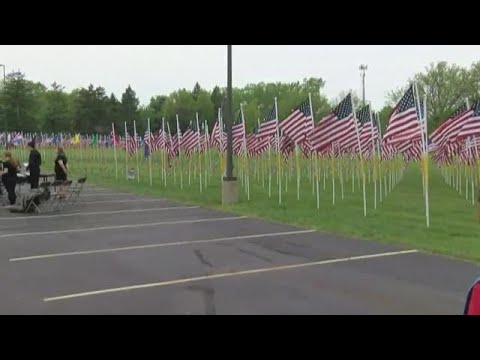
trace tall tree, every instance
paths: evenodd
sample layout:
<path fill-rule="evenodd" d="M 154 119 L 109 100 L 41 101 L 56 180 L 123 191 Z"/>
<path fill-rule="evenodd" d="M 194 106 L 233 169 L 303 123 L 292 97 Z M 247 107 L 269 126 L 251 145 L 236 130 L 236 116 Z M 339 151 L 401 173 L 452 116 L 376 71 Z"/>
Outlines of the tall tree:
<path fill-rule="evenodd" d="M 124 125 L 121 118 L 121 104 L 120 102 L 112 92 L 107 102 L 108 112 L 107 110 L 109 123 L 114 123 L 117 130 L 118 129 L 123 129 Z"/>
<path fill-rule="evenodd" d="M 45 109 L 43 115 L 43 122 L 42 130 L 49 132 L 67 131 L 70 127 L 70 120 L 68 94 L 64 92 L 64 87 L 55 82 L 51 85 L 51 89 L 47 90 L 45 94 Z"/>
<path fill-rule="evenodd" d="M 102 87 L 95 88 L 92 84 L 86 89 L 84 88 L 73 91 L 74 101 L 73 126 L 73 130 L 94 133 L 92 132 L 104 133 L 109 132 L 110 127 L 108 115 L 108 98 L 105 93 L 105 89 Z"/>
<path fill-rule="evenodd" d="M 467 69 L 454 65 L 450 65 L 446 62 L 439 62 L 437 63 L 432 63 L 424 72 L 416 74 L 410 82 L 416 82 L 421 99 L 423 102 L 423 96 L 427 95 L 428 125 L 429 131 L 433 130 L 440 122 L 444 120 L 467 99 L 475 96 L 472 84 L 472 72 Z M 394 106 L 401 98 L 409 85 L 390 92 L 387 97 L 388 105 Z"/>
<path fill-rule="evenodd" d="M 138 108 L 140 103 L 138 99 L 134 90 L 129 85 L 125 91 L 122 95 L 121 105 L 123 122 L 124 121 L 130 124 L 133 120 L 137 120 L 138 113 Z"/>
<path fill-rule="evenodd" d="M 213 89 L 213 90 L 210 97 L 211 98 L 211 102 L 213 106 L 213 110 L 214 114 L 217 114 L 218 110 L 222 105 L 224 98 L 224 94 L 221 89 L 217 86 Z"/>
<path fill-rule="evenodd" d="M 0 102 L 2 103 L 3 117 L 4 124 L 2 124 L 5 129 L 8 130 L 35 131 L 39 129 L 38 113 L 38 106 L 42 95 L 46 87 L 39 83 L 34 83 L 26 79 L 24 73 L 19 72 L 13 72 L 7 75 L 5 84 L 2 88 L 0 96 Z"/>
<path fill-rule="evenodd" d="M 196 102 L 197 100 L 199 95 L 202 90 L 198 82 L 197 82 L 194 87 L 192 94 L 193 97 Z"/>

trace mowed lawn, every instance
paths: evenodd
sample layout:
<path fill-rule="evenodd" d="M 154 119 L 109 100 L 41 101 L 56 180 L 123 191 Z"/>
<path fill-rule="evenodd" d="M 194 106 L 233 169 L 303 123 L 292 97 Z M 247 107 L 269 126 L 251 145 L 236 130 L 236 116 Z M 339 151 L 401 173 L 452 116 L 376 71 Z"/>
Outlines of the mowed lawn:
<path fill-rule="evenodd" d="M 430 165 L 430 229 L 426 228 L 424 199 L 422 193 L 422 179 L 419 165 L 412 162 L 398 184 L 380 204 L 379 195 L 377 210 L 373 206 L 374 192 L 373 178 L 367 185 L 367 218 L 363 214 L 363 201 L 362 192 L 356 177 L 354 192 L 350 175 L 344 182 L 344 199 L 341 198 L 341 189 L 338 177 L 335 182 L 336 205 L 332 205 L 332 178 L 327 176 L 324 189 L 323 177 L 320 182 L 320 210 L 316 205 L 316 200 L 306 170 L 302 175 L 300 201 L 297 200 L 295 173 L 291 176 L 286 189 L 285 176 L 282 180 L 283 200 L 279 206 L 276 174 L 272 181 L 272 195 L 269 200 L 267 179 L 262 187 L 262 180 L 250 175 L 250 202 L 242 187 L 240 203 L 233 206 L 221 206 L 221 179 L 219 170 L 212 174 L 205 189 L 204 179 L 201 194 L 198 174 L 199 166 L 197 158 L 194 179 L 194 161 L 191 162 L 190 186 L 188 178 L 188 161 L 184 159 L 183 189 L 180 188 L 180 174 L 177 166 L 175 183 L 173 169 L 168 175 L 166 188 L 161 175 L 161 160 L 159 155 L 153 156 L 153 186 L 150 186 L 147 163 L 142 153 L 139 157 L 141 170 L 140 182 L 127 180 L 125 174 L 125 154 L 119 151 L 118 158 L 118 180 L 115 179 L 115 169 L 112 150 L 97 151 L 94 160 L 92 151 L 67 150 L 73 177 L 79 177 L 86 172 L 91 183 L 136 193 L 173 199 L 246 215 L 328 232 L 347 235 L 361 239 L 369 239 L 403 246 L 480 262 L 480 240 L 478 234 L 480 227 L 476 208 L 460 194 L 445 183 L 438 169 Z M 53 153 L 49 149 L 43 167 L 43 173 L 53 169 Z M 218 169 L 218 155 L 211 156 L 214 169 Z M 129 168 L 135 167 L 135 158 L 129 160 Z M 205 172 L 205 157 L 202 157 L 202 171 Z"/>

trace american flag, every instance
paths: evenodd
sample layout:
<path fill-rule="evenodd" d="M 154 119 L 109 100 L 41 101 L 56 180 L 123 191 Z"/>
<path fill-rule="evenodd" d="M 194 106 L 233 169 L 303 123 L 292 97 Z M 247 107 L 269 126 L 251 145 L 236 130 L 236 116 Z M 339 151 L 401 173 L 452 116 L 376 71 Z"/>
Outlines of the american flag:
<path fill-rule="evenodd" d="M 285 160 L 289 159 L 288 158 L 292 153 L 295 147 L 295 143 L 290 137 L 283 135 L 285 136 L 281 136 L 280 143 L 280 150 Z"/>
<path fill-rule="evenodd" d="M 459 116 L 463 114 L 468 111 L 467 105 L 465 103 L 460 107 L 455 112 L 444 121 L 431 133 L 430 137 L 431 141 L 438 145 L 440 144 L 447 133 L 455 127 L 455 123 Z"/>
<path fill-rule="evenodd" d="M 454 141 L 460 141 L 470 136 L 475 136 L 480 135 L 480 101 L 476 101 L 472 106 L 469 112 L 470 116 L 459 132 Z"/>
<path fill-rule="evenodd" d="M 153 151 L 157 151 L 161 149 L 164 149 L 165 145 L 165 134 L 161 128 L 157 133 L 153 135 L 153 140 L 152 149 Z"/>
<path fill-rule="evenodd" d="M 226 151 L 227 135 L 223 128 L 223 123 L 219 119 L 214 125 L 214 127 L 211 134 L 210 140 L 210 144 L 217 147 L 220 151 Z M 222 123 L 222 130 L 220 125 Z"/>
<path fill-rule="evenodd" d="M 247 146 L 246 144 L 247 149 L 247 153 L 249 157 L 253 157 L 258 155 L 257 150 L 257 138 L 255 133 L 252 133 L 247 136 L 246 140 Z"/>
<path fill-rule="evenodd" d="M 393 145 L 389 144 L 382 143 L 382 147 L 381 148 L 382 152 L 381 157 L 382 155 L 382 160 L 386 161 L 387 160 L 392 159 L 395 155 L 397 151 L 395 147 Z"/>
<path fill-rule="evenodd" d="M 233 150 L 237 155 L 244 152 L 246 131 L 245 129 L 245 125 L 243 116 L 243 112 L 241 109 L 235 123 L 232 128 L 233 146 Z"/>
<path fill-rule="evenodd" d="M 110 136 L 112 140 L 112 145 L 113 143 L 116 147 L 117 146 L 121 145 L 120 140 L 118 136 L 112 128 L 112 131 L 110 132 Z M 81 135 L 80 137 L 80 144 L 81 142 Z"/>
<path fill-rule="evenodd" d="M 306 138 L 307 134 L 313 127 L 313 119 L 311 111 L 310 101 L 309 98 L 293 110 L 292 114 L 280 123 L 279 126 L 283 134 L 287 136 L 296 144 L 300 144 L 304 142 Z"/>
<path fill-rule="evenodd" d="M 171 135 L 170 126 L 169 128 L 169 123 L 167 122 L 168 135 L 166 138 L 166 150 L 169 157 L 169 158 L 173 158 L 178 155 L 178 143 L 176 135 L 174 136 Z"/>
<path fill-rule="evenodd" d="M 14 132 L 11 134 L 11 138 L 10 142 L 15 145 L 18 145 L 23 142 L 23 136 L 22 132 Z"/>
<path fill-rule="evenodd" d="M 422 152 L 422 141 L 417 140 L 409 143 L 408 146 L 406 146 L 402 144 L 403 147 L 401 151 L 399 151 L 403 154 L 405 162 L 412 161 L 416 161 L 420 160 Z"/>
<path fill-rule="evenodd" d="M 135 140 L 130 134 L 126 133 L 125 137 L 126 147 L 126 151 L 130 154 L 128 155 L 133 155 L 137 152 L 138 148 L 138 144 Z"/>
<path fill-rule="evenodd" d="M 277 132 L 278 122 L 278 115 L 276 109 L 276 104 L 274 104 L 270 111 L 268 113 L 264 120 L 259 126 L 257 133 L 257 137 L 260 138 L 276 136 Z"/>
<path fill-rule="evenodd" d="M 362 152 L 366 154 L 373 151 L 374 145 L 378 138 L 378 131 L 377 124 L 372 113 L 369 104 L 357 113 L 357 118 L 359 121 L 359 135 Z M 358 150 L 358 144 L 355 144 L 356 150 Z"/>
<path fill-rule="evenodd" d="M 259 138 L 258 135 L 258 129 L 256 129 L 255 134 L 256 141 L 251 143 L 255 145 L 255 147 L 254 151 L 256 155 L 259 155 L 266 151 L 270 147 L 271 141 L 269 137 L 263 137 Z"/>
<path fill-rule="evenodd" d="M 198 130 L 196 129 L 196 125 L 191 123 L 187 129 L 182 136 L 182 139 L 181 148 L 185 151 L 186 155 L 190 155 L 198 146 L 199 139 L 198 136 Z"/>
<path fill-rule="evenodd" d="M 383 143 L 396 144 L 400 144 L 398 143 L 413 141 L 422 137 L 420 122 L 417 112 L 417 108 L 414 93 L 414 88 L 412 84 L 395 108 L 393 110 L 390 116 L 387 128 L 383 138 Z"/>
<path fill-rule="evenodd" d="M 320 151 L 330 148 L 332 143 L 337 142 L 341 144 L 341 146 L 345 143 L 349 143 L 351 140 L 356 138 L 355 124 L 353 114 L 351 93 L 346 98 L 341 101 L 339 105 L 330 112 L 310 133 L 308 138 L 313 150 Z"/>

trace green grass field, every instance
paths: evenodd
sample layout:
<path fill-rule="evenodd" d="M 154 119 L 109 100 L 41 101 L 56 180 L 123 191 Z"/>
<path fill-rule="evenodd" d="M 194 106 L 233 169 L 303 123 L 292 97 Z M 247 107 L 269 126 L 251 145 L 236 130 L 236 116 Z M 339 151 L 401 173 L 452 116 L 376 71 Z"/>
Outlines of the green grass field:
<path fill-rule="evenodd" d="M 478 236 L 479 223 L 475 207 L 461 195 L 445 183 L 437 168 L 430 166 L 430 210 L 431 218 L 430 229 L 426 228 L 424 200 L 422 194 L 422 179 L 419 165 L 412 163 L 395 189 L 373 210 L 373 181 L 367 184 L 367 198 L 368 216 L 364 218 L 362 192 L 356 179 L 353 193 L 351 177 L 344 181 L 344 200 L 341 199 L 340 181 L 336 179 L 336 205 L 332 205 L 332 178 L 327 178 L 324 189 L 323 178 L 320 182 L 320 210 L 316 205 L 316 198 L 312 193 L 312 185 L 305 170 L 302 177 L 300 201 L 297 200 L 295 172 L 286 185 L 283 177 L 283 203 L 279 206 L 277 180 L 274 175 L 272 182 L 272 197 L 268 198 L 267 181 L 262 187 L 262 179 L 253 178 L 253 165 L 250 170 L 250 201 L 247 200 L 244 188 L 241 189 L 241 202 L 233 206 L 221 206 L 221 180 L 217 154 L 211 154 L 212 168 L 216 169 L 207 182 L 207 188 L 199 192 L 198 158 L 196 162 L 196 175 L 194 179 L 194 162 L 191 163 L 190 186 L 188 179 L 188 162 L 184 159 L 183 189 L 180 188 L 180 177 L 177 165 L 174 182 L 173 169 L 168 176 L 166 188 L 161 175 L 161 159 L 158 153 L 152 158 L 153 168 L 153 186 L 150 186 L 147 163 L 142 154 L 139 155 L 141 169 L 140 182 L 125 179 L 125 153 L 118 150 L 118 180 L 116 180 L 113 150 L 95 151 L 91 150 L 67 150 L 72 178 L 78 178 L 86 172 L 89 182 L 135 193 L 168 198 L 251 216 L 323 231 L 393 244 L 480 262 L 480 240 Z M 45 150 L 42 172 L 53 171 L 53 150 Z M 26 159 L 26 153 L 17 152 L 18 160 Z M 135 168 L 135 158 L 129 160 L 129 168 Z M 205 157 L 202 157 L 202 170 L 205 170 Z M 302 166 L 307 166 L 303 160 Z"/>

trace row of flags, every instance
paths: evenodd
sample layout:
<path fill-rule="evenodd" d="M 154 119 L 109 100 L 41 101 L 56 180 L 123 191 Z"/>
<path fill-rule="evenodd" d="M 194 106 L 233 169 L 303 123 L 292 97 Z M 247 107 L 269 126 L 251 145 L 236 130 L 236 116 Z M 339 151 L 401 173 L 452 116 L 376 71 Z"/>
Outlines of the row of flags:
<path fill-rule="evenodd" d="M 480 101 L 476 101 L 470 106 L 467 101 L 446 119 L 434 130 L 430 136 L 430 151 L 433 153 L 432 158 L 439 166 L 450 165 L 458 161 L 470 165 L 479 159 L 478 152 L 480 144 Z"/>
<path fill-rule="evenodd" d="M 417 95 L 415 86 L 411 85 L 391 113 L 385 133 L 381 134 L 378 115 L 368 105 L 357 111 L 350 93 L 319 122 L 315 123 L 311 96 L 306 99 L 294 109 L 288 117 L 280 121 L 278 115 L 278 108 L 276 99 L 262 121 L 258 121 L 257 125 L 252 133 L 247 133 L 246 129 L 243 108 L 239 111 L 232 128 L 233 138 L 233 149 L 236 154 L 251 157 L 258 156 L 270 149 L 282 154 L 286 160 L 298 147 L 307 158 L 314 153 L 326 156 L 362 155 L 366 160 L 377 154 L 384 160 L 388 160 L 398 155 L 402 155 L 406 161 L 419 160 L 423 152 L 431 152 L 435 161 L 439 163 L 447 163 L 459 158 L 469 161 L 474 158 L 478 147 L 476 136 L 480 135 L 480 102 L 476 102 L 471 106 L 464 104 L 447 119 L 428 137 L 426 133 L 426 124 L 422 123 L 424 109 L 424 105 Z M 207 121 L 199 122 L 198 118 L 190 124 L 183 133 L 180 129 L 178 118 L 176 131 L 173 135 L 169 123 L 163 121 L 162 128 L 153 132 L 149 128 L 143 137 L 134 131 L 133 136 L 129 133 L 125 123 L 125 136 L 119 136 L 115 129 L 108 135 L 55 134 L 14 132 L 8 133 L 0 133 L 0 144 L 24 145 L 33 139 L 40 146 L 58 145 L 87 147 L 91 146 L 124 148 L 131 156 L 143 147 L 146 156 L 163 149 L 172 157 L 178 156 L 181 151 L 188 156 L 195 152 L 200 152 L 210 148 L 216 148 L 222 152 L 226 150 L 227 137 L 220 108 L 217 119 L 210 134 Z"/>

